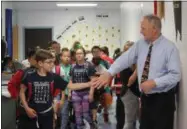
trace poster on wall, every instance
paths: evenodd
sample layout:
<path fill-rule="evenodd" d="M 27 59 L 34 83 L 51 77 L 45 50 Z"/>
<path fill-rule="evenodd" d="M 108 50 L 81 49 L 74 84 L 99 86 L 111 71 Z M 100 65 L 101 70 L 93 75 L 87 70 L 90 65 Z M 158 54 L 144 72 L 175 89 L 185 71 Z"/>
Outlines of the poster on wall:
<path fill-rule="evenodd" d="M 70 48 L 75 41 L 79 41 L 84 46 L 86 50 L 91 50 L 91 48 L 95 45 L 102 46 L 106 46 L 108 47 L 110 51 L 110 55 L 112 55 L 115 49 L 120 46 L 120 39 L 119 41 L 120 34 L 120 30 L 118 26 L 114 24 L 110 24 L 104 23 L 100 21 L 96 21 L 95 23 L 83 22 L 81 21 L 85 21 L 85 17 L 83 16 L 79 16 L 74 20 L 70 21 L 70 24 L 67 24 L 64 28 L 60 33 L 60 34 L 56 36 L 58 42 L 61 43 L 61 46 L 65 46 L 64 45 L 69 48 Z"/>

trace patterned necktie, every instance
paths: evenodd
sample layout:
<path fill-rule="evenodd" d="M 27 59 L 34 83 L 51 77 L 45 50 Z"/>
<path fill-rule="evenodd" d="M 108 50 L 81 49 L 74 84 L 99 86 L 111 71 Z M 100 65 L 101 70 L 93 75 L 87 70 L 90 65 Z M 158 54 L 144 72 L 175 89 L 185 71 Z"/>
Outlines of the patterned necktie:
<path fill-rule="evenodd" d="M 141 82 L 142 83 L 148 79 L 149 72 L 150 62 L 151 56 L 152 46 L 154 45 L 151 44 L 149 48 L 149 50 L 145 63 L 142 75 Z"/>

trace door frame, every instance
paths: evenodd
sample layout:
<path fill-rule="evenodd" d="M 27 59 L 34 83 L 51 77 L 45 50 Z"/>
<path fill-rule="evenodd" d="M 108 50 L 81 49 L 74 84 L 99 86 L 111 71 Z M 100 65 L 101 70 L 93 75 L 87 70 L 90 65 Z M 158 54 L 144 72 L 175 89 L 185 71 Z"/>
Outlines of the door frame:
<path fill-rule="evenodd" d="M 25 58 L 25 29 L 52 29 L 52 39 L 53 41 L 54 33 L 54 26 L 24 26 L 23 28 L 22 26 L 23 38 L 22 40 L 23 44 L 23 50 L 24 48 L 23 55 L 24 60 Z"/>

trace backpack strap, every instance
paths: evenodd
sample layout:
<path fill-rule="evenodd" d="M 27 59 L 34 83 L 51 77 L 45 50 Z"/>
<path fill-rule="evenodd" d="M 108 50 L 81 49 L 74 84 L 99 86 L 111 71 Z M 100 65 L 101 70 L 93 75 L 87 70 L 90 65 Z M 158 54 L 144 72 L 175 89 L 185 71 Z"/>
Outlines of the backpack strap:
<path fill-rule="evenodd" d="M 24 72 L 25 74 L 23 75 L 23 79 L 24 77 L 28 77 L 28 98 L 27 98 L 27 102 L 29 102 L 31 98 L 32 95 L 32 79 L 31 79 L 31 74 L 33 74 L 34 72 L 36 72 L 34 69 L 32 70 L 31 69 L 29 70 L 29 69 Z M 30 70 L 31 70 L 31 71 Z"/>
<path fill-rule="evenodd" d="M 70 71 L 72 79 L 74 78 L 74 76 L 73 72 L 76 65 L 77 64 L 72 64 Z"/>
<path fill-rule="evenodd" d="M 55 66 L 55 73 L 58 75 L 60 75 L 60 65 L 56 65 L 58 66 Z"/>

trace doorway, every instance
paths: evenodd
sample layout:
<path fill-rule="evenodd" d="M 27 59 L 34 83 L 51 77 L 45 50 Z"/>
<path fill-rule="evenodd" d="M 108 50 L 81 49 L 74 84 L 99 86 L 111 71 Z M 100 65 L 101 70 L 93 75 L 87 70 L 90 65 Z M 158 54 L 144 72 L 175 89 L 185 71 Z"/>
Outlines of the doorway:
<path fill-rule="evenodd" d="M 26 28 L 24 29 L 25 35 L 25 58 L 27 58 L 28 49 L 31 48 L 31 49 L 36 47 L 38 46 L 43 49 L 47 49 L 49 46 L 48 47 L 48 42 L 52 40 L 52 28 Z"/>

